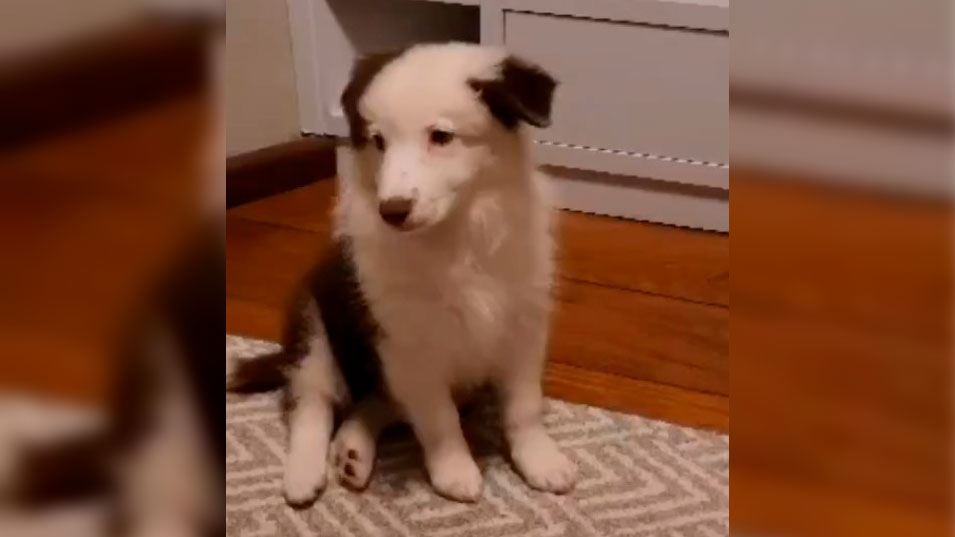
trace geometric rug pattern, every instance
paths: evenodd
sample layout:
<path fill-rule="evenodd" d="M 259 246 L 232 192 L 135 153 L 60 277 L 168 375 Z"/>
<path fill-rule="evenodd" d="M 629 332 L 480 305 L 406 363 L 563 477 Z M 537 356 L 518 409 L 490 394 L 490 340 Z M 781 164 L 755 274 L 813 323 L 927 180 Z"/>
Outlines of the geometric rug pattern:
<path fill-rule="evenodd" d="M 386 433 L 379 445 L 377 462 L 369 488 L 357 494 L 330 480 L 327 489 L 312 507 L 298 511 L 285 506 L 281 488 L 286 436 L 277 392 L 251 395 L 226 394 L 226 533 L 231 537 L 307 536 L 362 537 L 722 537 L 729 534 L 729 436 L 576 404 L 548 399 L 545 423 L 551 435 L 578 466 L 579 480 L 573 492 L 560 496 L 534 491 L 525 484 L 508 463 L 492 405 L 483 405 L 461 418 L 472 450 L 484 476 L 483 496 L 476 504 L 461 504 L 446 500 L 432 492 L 425 476 L 417 444 L 407 427 Z M 226 336 L 226 354 L 245 358 L 277 349 L 276 344 L 234 336 Z"/>

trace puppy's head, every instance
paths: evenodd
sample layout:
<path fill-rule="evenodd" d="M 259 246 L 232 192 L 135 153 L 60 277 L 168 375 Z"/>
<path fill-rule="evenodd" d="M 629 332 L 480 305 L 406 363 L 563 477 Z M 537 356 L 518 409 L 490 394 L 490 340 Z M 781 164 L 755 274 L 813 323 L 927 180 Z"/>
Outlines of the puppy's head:
<path fill-rule="evenodd" d="M 399 54 L 373 56 L 359 60 L 352 71 L 352 77 L 342 96 L 342 105 L 349 122 L 351 140 L 358 154 L 360 174 L 375 193 L 382 219 L 397 229 L 408 230 L 428 227 L 441 221 L 451 213 L 462 193 L 477 184 L 508 148 L 520 143 L 518 133 L 522 122 L 538 127 L 549 126 L 551 102 L 556 83 L 552 77 L 538 67 L 495 49 L 465 44 L 418 45 Z"/>

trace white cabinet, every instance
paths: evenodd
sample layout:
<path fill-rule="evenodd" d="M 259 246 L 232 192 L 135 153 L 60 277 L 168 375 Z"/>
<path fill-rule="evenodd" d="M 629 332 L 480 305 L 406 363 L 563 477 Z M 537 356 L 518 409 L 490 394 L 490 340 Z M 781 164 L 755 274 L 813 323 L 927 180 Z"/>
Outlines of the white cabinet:
<path fill-rule="evenodd" d="M 457 1 L 395 0 L 289 0 L 303 130 L 320 134 L 346 135 L 346 127 L 337 102 L 355 56 L 390 50 L 418 42 L 455 40 L 500 45 L 543 66 L 562 82 L 555 97 L 553 126 L 538 133 L 539 157 L 555 180 L 559 203 L 563 208 L 728 232 L 729 185 L 728 168 L 728 0 L 485 0 Z"/>

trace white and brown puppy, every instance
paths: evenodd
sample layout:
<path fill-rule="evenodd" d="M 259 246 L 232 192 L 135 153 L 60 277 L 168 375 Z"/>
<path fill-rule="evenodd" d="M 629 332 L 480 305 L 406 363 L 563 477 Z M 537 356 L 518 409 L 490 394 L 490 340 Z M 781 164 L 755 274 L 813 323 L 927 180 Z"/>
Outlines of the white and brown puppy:
<path fill-rule="evenodd" d="M 547 342 L 553 272 L 550 205 L 545 178 L 536 172 L 527 125 L 548 126 L 555 81 L 541 69 L 499 50 L 462 43 L 414 46 L 399 54 L 359 60 L 341 100 L 350 124 L 354 158 L 353 172 L 342 177 L 336 215 L 336 247 L 311 275 L 295 305 L 281 356 L 236 364 L 229 384 L 240 387 L 275 379 L 273 366 L 279 362 L 288 378 L 289 445 L 284 493 L 291 504 L 309 504 L 324 487 L 334 408 L 346 409 L 345 419 L 332 444 L 330 458 L 342 482 L 357 488 L 367 484 L 374 462 L 376 437 L 383 427 L 400 419 L 409 422 L 422 446 L 430 480 L 440 494 L 459 501 L 475 501 L 482 491 L 482 477 L 462 434 L 456 404 L 475 387 L 491 384 L 499 395 L 513 464 L 533 488 L 566 493 L 576 481 L 576 465 L 561 453 L 542 425 L 542 370 Z"/>

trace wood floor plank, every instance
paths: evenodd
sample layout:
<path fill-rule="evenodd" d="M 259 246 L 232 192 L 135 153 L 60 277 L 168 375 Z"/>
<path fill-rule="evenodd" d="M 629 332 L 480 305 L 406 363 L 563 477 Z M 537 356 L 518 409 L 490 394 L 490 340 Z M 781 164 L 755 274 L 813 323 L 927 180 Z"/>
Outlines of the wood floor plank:
<path fill-rule="evenodd" d="M 559 270 L 561 275 L 571 279 L 712 304 L 729 305 L 729 237 L 725 234 L 674 227 L 564 211 L 560 215 L 557 228 Z"/>
<path fill-rule="evenodd" d="M 544 382 L 545 392 L 550 397 L 631 413 L 693 427 L 704 428 L 725 432 L 729 432 L 729 397 L 701 393 L 665 385 L 603 373 L 556 362 L 550 362 L 545 370 Z"/>
<path fill-rule="evenodd" d="M 230 215 L 227 220 L 226 254 L 227 258 L 226 296 L 253 301 L 270 306 L 282 306 L 300 280 L 310 268 L 329 241 L 328 235 L 250 221 Z"/>
<path fill-rule="evenodd" d="M 268 197 L 230 209 L 228 213 L 233 216 L 237 216 L 247 220 L 281 225 L 307 231 L 325 232 L 329 229 L 336 190 L 337 178 L 325 178 L 303 187 L 296 188 L 280 194 Z"/>
<path fill-rule="evenodd" d="M 562 280 L 556 291 L 557 302 L 553 319 L 551 341 L 551 357 L 553 361 L 602 372 L 705 392 L 727 395 L 729 390 L 729 311 L 726 307 L 700 304 L 636 292 L 625 291 L 586 283 Z"/>
<path fill-rule="evenodd" d="M 226 297 L 226 331 L 230 334 L 239 335 L 269 341 L 280 341 L 284 322 L 283 309 L 279 306 L 267 306 L 257 302 L 233 297 Z"/>

